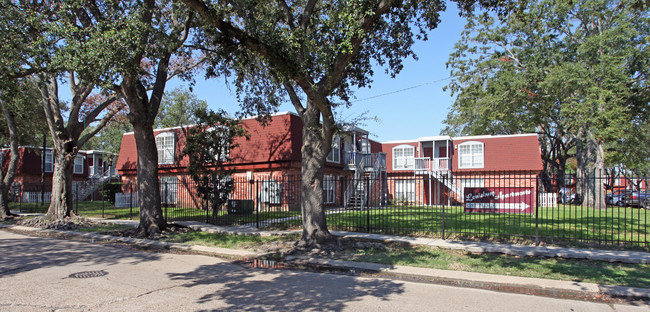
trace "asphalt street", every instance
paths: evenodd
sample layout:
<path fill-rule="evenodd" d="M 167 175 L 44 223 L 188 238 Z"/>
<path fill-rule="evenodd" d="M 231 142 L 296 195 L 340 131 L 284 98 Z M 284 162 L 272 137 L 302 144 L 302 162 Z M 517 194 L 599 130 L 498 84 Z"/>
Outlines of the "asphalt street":
<path fill-rule="evenodd" d="M 529 311 L 648 311 L 648 306 L 618 305 L 540 297 L 378 278 L 368 278 L 343 275 L 285 270 L 249 269 L 215 257 L 146 252 L 123 247 L 84 242 L 26 236 L 0 230 L 0 311 L 254 311 Z"/>

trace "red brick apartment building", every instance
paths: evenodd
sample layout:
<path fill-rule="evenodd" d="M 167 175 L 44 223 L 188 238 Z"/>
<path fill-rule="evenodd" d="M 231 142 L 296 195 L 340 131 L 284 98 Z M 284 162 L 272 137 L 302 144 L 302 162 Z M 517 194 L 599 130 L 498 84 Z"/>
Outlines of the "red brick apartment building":
<path fill-rule="evenodd" d="M 44 201 L 49 201 L 51 190 L 54 167 L 54 151 L 50 148 L 46 148 L 44 154 L 42 148 L 30 147 L 19 147 L 18 151 L 19 155 L 15 178 L 12 187 L 13 201 L 36 202 L 41 200 L 41 191 L 44 184 Z M 112 156 L 103 151 L 91 150 L 81 150 L 76 157 L 73 169 L 73 192 L 75 197 L 78 189 L 80 201 L 90 197 L 100 184 L 116 176 L 115 165 L 111 166 Z M 0 163 L 6 172 L 11 154 L 10 148 L 0 149 Z M 42 174 L 45 179 L 41 181 Z"/>
<path fill-rule="evenodd" d="M 440 204 L 443 193 L 458 201 L 462 201 L 462 189 L 468 186 L 508 186 L 527 180 L 507 179 L 500 182 L 485 181 L 496 174 L 508 177 L 525 174 L 534 178 L 542 169 L 542 165 L 537 136 L 533 134 L 500 136 L 450 137 L 443 136 L 418 138 L 418 140 L 381 143 L 368 139 L 368 132 L 358 128 L 350 128 L 334 138 L 331 152 L 327 158 L 324 174 L 324 203 L 329 206 L 362 207 L 369 205 L 381 205 L 390 200 L 431 205 Z M 231 161 L 226 165 L 234 170 L 233 179 L 238 180 L 264 180 L 267 186 L 256 193 L 270 205 L 282 205 L 287 209 L 297 209 L 298 187 L 296 182 L 300 175 L 301 163 L 302 121 L 296 114 L 286 112 L 273 115 L 270 122 L 264 127 L 254 118 L 244 119 L 242 123 L 249 135 L 249 139 L 240 138 L 235 142 L 239 145 L 230 152 Z M 175 204 L 193 204 L 177 202 L 182 199 L 188 201 L 193 197 L 180 195 L 192 192 L 191 188 L 180 184 L 187 172 L 188 157 L 180 158 L 186 129 L 179 127 L 154 130 L 159 156 L 159 177 L 164 184 L 178 185 L 163 202 Z M 136 168 L 137 155 L 133 133 L 124 133 L 117 165 L 118 171 L 125 184 L 133 183 L 137 177 Z M 369 193 L 381 194 L 371 199 Z M 243 189 L 247 186 L 243 184 L 236 184 Z"/>
<path fill-rule="evenodd" d="M 516 135 L 484 136 L 453 137 L 445 136 L 422 137 L 415 140 L 382 142 L 382 151 L 387 154 L 387 175 L 389 179 L 388 188 L 388 199 L 411 202 L 427 205 L 437 205 L 446 200 L 461 202 L 465 187 L 534 187 L 535 179 L 542 169 L 541 154 L 537 134 L 520 134 Z"/>
<path fill-rule="evenodd" d="M 248 138 L 238 138 L 235 142 L 238 146 L 229 152 L 231 160 L 226 166 L 235 171 L 232 176 L 235 181 L 264 181 L 264 186 L 258 195 L 269 205 L 282 205 L 286 209 L 297 209 L 299 185 L 297 183 L 301 170 L 302 121 L 296 114 L 286 112 L 273 115 L 271 120 L 265 127 L 254 118 L 243 119 L 242 124 L 248 134 Z M 363 158 L 366 162 L 375 161 L 369 166 L 363 166 L 365 172 L 385 171 L 377 161 L 385 160 L 385 154 L 378 152 L 381 145 L 368 139 L 368 132 L 362 129 L 351 128 L 334 139 L 332 152 L 328 155 L 324 172 L 325 204 L 330 205 L 342 202 L 344 182 L 355 177 L 355 170 Z M 184 184 L 188 181 L 187 174 L 188 157 L 179 157 L 184 146 L 186 129 L 182 127 L 153 130 L 158 149 L 159 175 L 162 184 L 173 186 L 167 198 L 162 199 L 164 203 L 197 206 L 192 202 L 194 196 L 186 196 L 192 193 L 191 187 Z M 137 161 L 134 133 L 124 133 L 117 165 L 118 171 L 125 185 L 135 185 Z M 247 188 L 246 183 L 236 183 L 236 188 Z M 252 193 L 235 189 L 234 194 Z"/>

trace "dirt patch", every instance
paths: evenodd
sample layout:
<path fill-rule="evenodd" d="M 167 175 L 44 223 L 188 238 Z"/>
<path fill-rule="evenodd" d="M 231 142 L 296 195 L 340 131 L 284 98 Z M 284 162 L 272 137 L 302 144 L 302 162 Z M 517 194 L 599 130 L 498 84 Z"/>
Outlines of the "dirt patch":
<path fill-rule="evenodd" d="M 325 258 L 348 259 L 357 253 L 362 250 L 374 249 L 387 250 L 390 248 L 389 244 L 381 242 L 350 238 L 338 238 L 332 243 L 321 245 L 315 248 L 311 249 L 302 248 L 297 246 L 297 242 L 293 241 L 276 241 L 263 243 L 255 247 L 258 250 L 268 253 L 272 253 L 279 257 L 283 257 L 289 255 Z"/>
<path fill-rule="evenodd" d="M 101 234 L 120 237 L 139 238 L 144 238 L 148 239 L 157 240 L 168 238 L 174 235 L 195 232 L 195 230 L 179 225 L 171 223 L 167 223 L 167 228 L 160 233 L 154 234 L 147 237 L 142 237 L 138 232 L 137 228 L 131 228 L 127 229 L 110 231 L 102 232 Z"/>
<path fill-rule="evenodd" d="M 22 219 L 16 222 L 16 225 L 32 227 L 44 229 L 60 230 L 65 231 L 71 231 L 78 230 L 84 228 L 89 228 L 101 226 L 105 224 L 85 218 L 77 217 L 61 219 L 62 220 L 50 220 L 45 218 L 39 217 L 34 218 Z"/>

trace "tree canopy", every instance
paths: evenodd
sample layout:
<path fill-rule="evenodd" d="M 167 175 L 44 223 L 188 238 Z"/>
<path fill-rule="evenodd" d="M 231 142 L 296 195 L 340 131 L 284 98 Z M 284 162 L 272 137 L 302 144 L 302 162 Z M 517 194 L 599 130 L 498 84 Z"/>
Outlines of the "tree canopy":
<path fill-rule="evenodd" d="M 198 99 L 196 95 L 185 89 L 179 87 L 175 89 L 164 93 L 160 106 L 159 112 L 156 118 L 155 127 L 160 128 L 164 128 L 180 126 L 185 126 L 195 124 L 200 120 L 194 113 L 200 110 L 203 111 L 207 111 L 207 102 L 203 100 Z"/>
<path fill-rule="evenodd" d="M 621 157 L 621 155 L 647 154 L 638 150 L 647 146 L 648 134 L 637 131 L 640 126 L 647 124 L 649 95 L 648 74 L 650 51 L 647 47 L 650 33 L 648 12 L 634 7 L 635 1 L 611 1 L 591 0 L 573 1 L 540 0 L 528 2 L 519 12 L 500 18 L 486 12 L 479 12 L 468 17 L 466 28 L 448 62 L 453 79 L 449 86 L 456 99 L 446 120 L 448 126 L 445 131 L 451 134 L 504 134 L 526 132 L 539 132 L 545 165 L 552 172 L 563 172 L 566 159 L 574 155 L 578 158 L 579 171 L 603 170 L 605 158 L 604 149 L 609 147 L 620 156 L 607 158 L 612 162 L 623 162 L 627 166 L 638 166 L 644 157 Z"/>

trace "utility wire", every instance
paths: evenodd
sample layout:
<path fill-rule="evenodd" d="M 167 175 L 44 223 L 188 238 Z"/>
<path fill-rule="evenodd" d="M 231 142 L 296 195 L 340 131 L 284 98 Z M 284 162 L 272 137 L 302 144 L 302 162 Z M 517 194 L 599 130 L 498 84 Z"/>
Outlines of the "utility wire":
<path fill-rule="evenodd" d="M 451 77 L 448 77 L 444 78 L 414 86 L 386 93 L 373 96 L 361 99 L 354 100 L 350 101 L 350 103 L 354 102 L 358 102 L 368 100 L 385 96 L 393 94 L 398 93 L 417 88 L 429 85 L 443 81 L 451 79 Z"/>

